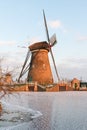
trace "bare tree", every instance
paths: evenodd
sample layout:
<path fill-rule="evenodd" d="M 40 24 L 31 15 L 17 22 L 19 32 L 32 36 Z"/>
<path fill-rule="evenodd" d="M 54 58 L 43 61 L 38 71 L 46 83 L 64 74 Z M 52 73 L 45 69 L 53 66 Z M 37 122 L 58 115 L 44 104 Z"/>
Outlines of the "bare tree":
<path fill-rule="evenodd" d="M 5 69 L 2 67 L 3 65 L 2 66 L 4 59 L 3 57 L 0 57 L 0 101 L 1 99 L 1 98 L 5 96 L 5 94 L 10 93 L 11 93 L 10 88 L 6 86 L 5 79 L 5 77 L 7 73 L 12 74 L 14 72 L 10 70 L 9 71 L 8 67 Z M 13 69 L 14 71 L 16 70 L 14 69 Z"/>

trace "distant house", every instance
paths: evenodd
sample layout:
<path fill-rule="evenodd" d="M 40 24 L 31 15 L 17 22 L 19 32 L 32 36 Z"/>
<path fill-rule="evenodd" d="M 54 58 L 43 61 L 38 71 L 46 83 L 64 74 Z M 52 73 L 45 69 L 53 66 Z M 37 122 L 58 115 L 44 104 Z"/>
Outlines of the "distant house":
<path fill-rule="evenodd" d="M 13 83 L 12 76 L 10 75 L 12 74 L 6 73 L 6 75 L 0 78 L 0 84 L 2 85 L 3 84 L 4 85 L 9 84 L 9 85 Z"/>
<path fill-rule="evenodd" d="M 79 90 L 80 88 L 80 80 L 79 80 L 76 78 L 74 78 L 71 82 L 72 89 L 75 90 Z"/>

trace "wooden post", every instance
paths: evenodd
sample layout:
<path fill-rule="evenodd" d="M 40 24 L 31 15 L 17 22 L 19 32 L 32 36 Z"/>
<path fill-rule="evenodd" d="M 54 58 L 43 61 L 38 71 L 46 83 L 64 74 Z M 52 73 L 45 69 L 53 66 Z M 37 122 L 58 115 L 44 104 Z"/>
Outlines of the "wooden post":
<path fill-rule="evenodd" d="M 34 91 L 37 91 L 37 82 L 35 82 L 34 87 Z"/>
<path fill-rule="evenodd" d="M 0 101 L 0 116 L 1 114 L 2 110 L 2 106 Z"/>
<path fill-rule="evenodd" d="M 29 91 L 28 85 L 30 84 L 26 83 L 26 91 Z"/>

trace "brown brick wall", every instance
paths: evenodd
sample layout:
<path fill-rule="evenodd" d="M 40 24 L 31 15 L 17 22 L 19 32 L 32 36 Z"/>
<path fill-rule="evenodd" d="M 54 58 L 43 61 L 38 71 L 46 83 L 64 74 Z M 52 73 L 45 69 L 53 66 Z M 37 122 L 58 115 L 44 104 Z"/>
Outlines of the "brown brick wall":
<path fill-rule="evenodd" d="M 48 51 L 44 49 L 40 49 L 42 50 L 38 50 L 34 52 L 32 52 L 32 59 L 31 64 L 32 68 L 31 66 L 29 73 L 29 77 L 33 80 L 31 81 L 36 81 L 40 84 L 49 84 L 53 83 L 53 79 L 51 70 L 48 56 Z"/>

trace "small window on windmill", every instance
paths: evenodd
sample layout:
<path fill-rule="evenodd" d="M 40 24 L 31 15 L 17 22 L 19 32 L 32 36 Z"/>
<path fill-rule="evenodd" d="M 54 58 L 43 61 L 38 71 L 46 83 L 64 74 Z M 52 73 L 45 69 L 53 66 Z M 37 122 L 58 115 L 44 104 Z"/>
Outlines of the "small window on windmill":
<path fill-rule="evenodd" d="M 43 64 L 43 69 L 46 69 L 46 66 L 47 65 Z"/>
<path fill-rule="evenodd" d="M 32 68 L 35 68 L 35 65 L 33 63 Z"/>

